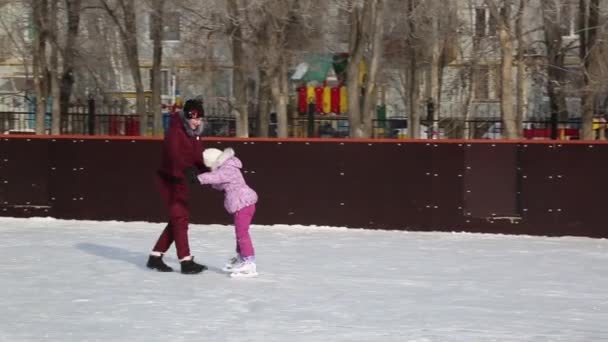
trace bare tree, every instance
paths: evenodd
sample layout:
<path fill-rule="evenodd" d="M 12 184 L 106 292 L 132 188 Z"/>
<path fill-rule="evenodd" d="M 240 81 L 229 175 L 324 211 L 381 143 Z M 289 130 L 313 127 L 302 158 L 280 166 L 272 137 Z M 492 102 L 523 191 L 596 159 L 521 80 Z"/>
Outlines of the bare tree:
<path fill-rule="evenodd" d="M 461 111 L 461 115 L 464 123 L 461 138 L 464 139 L 471 137 L 471 123 L 468 121 L 472 111 L 472 106 L 474 91 L 477 87 L 477 78 L 474 76 L 484 52 L 478 49 L 474 49 L 469 52 L 469 58 L 460 69 L 456 80 L 457 84 L 461 86 L 460 95 Z M 472 0 L 469 0 L 466 7 L 470 16 L 465 20 L 469 23 L 473 23 L 475 19 L 475 5 Z M 475 28 L 471 25 L 461 25 L 461 28 L 462 33 L 471 37 L 475 37 Z M 460 43 L 458 46 L 460 56 L 465 56 L 466 54 L 464 44 Z"/>
<path fill-rule="evenodd" d="M 420 88 L 418 82 L 419 78 L 419 74 L 417 66 L 417 53 L 416 49 L 417 27 L 414 17 L 415 8 L 419 5 L 419 0 L 407 0 L 406 9 L 406 16 L 408 24 L 408 35 L 406 38 L 407 50 L 410 61 L 407 73 L 408 85 L 408 103 L 409 107 L 408 136 L 412 138 L 420 138 L 420 116 L 421 114 L 418 109 L 419 107 L 419 97 Z"/>
<path fill-rule="evenodd" d="M 514 42 L 515 38 L 511 28 L 511 13 L 513 4 L 511 0 L 501 0 L 501 8 L 492 0 L 485 0 L 486 5 L 490 11 L 491 15 L 497 21 L 497 28 L 501 51 L 501 73 L 500 71 L 501 81 L 500 92 L 502 120 L 503 124 L 503 137 L 507 139 L 515 139 L 521 137 L 521 132 L 517 130 L 518 125 L 516 119 L 515 109 L 513 100 L 515 97 L 513 93 L 514 86 L 513 77 Z"/>
<path fill-rule="evenodd" d="M 408 0 L 404 2 L 398 1 L 387 2 L 388 29 L 386 35 L 386 53 L 385 57 L 390 67 L 395 67 L 389 77 L 394 83 L 407 115 L 408 137 L 413 138 L 420 138 L 420 122 L 421 85 L 424 81 L 422 66 L 424 59 L 421 52 L 426 48 L 421 38 L 424 34 L 422 15 L 423 3 L 419 0 Z M 349 113 L 351 104 L 349 102 Z"/>
<path fill-rule="evenodd" d="M 63 48 L 62 59 L 63 63 L 62 66 L 60 103 L 61 107 L 60 111 L 62 114 L 67 113 L 70 99 L 75 79 L 74 72 L 78 46 L 77 45 L 77 37 L 79 33 L 80 23 L 80 17 L 82 0 L 65 0 L 65 4 L 67 13 L 67 30 L 65 44 Z"/>
<path fill-rule="evenodd" d="M 362 132 L 357 130 L 360 130 L 361 102 L 361 94 L 360 89 L 362 85 L 359 82 L 359 66 L 363 58 L 363 54 L 365 49 L 365 28 L 370 20 L 371 12 L 371 2 L 365 1 L 362 7 L 357 6 L 351 2 L 350 15 L 349 59 L 347 69 L 347 89 L 348 111 L 350 126 L 350 137 L 356 137 L 361 136 Z"/>
<path fill-rule="evenodd" d="M 151 75 L 152 81 L 151 91 L 152 89 L 151 110 L 153 117 L 154 135 L 163 135 L 163 128 L 161 102 L 161 72 L 163 48 L 162 44 L 163 34 L 163 20 L 165 0 L 151 0 L 152 13 L 151 20 L 151 36 L 153 43 L 153 61 Z"/>
<path fill-rule="evenodd" d="M 58 28 L 58 0 L 50 0 L 50 6 L 48 16 L 50 44 L 51 53 L 50 56 L 49 71 L 50 85 L 52 100 L 52 108 L 51 131 L 52 134 L 59 134 L 60 132 L 61 109 L 60 102 L 61 93 L 59 81 L 59 50 L 58 37 L 59 33 Z"/>
<path fill-rule="evenodd" d="M 135 87 L 136 93 L 136 108 L 140 123 L 140 135 L 146 135 L 147 129 L 147 118 L 146 103 L 140 67 L 139 57 L 135 5 L 134 0 L 116 0 L 115 4 L 108 0 L 99 0 L 106 11 L 116 25 L 119 32 L 127 61 Z"/>
<path fill-rule="evenodd" d="M 459 21 L 454 13 L 457 12 L 458 4 L 452 1 L 426 1 L 423 13 L 423 26 L 425 39 L 420 43 L 428 45 L 428 48 L 423 48 L 427 53 L 423 55 L 427 66 L 426 88 L 427 108 L 427 118 L 432 128 L 432 135 L 428 138 L 433 138 L 439 131 L 440 124 L 450 123 L 453 118 L 441 118 L 442 106 L 442 94 L 444 90 L 444 86 L 445 70 L 448 64 L 454 61 L 458 56 L 457 50 L 459 26 Z"/>
<path fill-rule="evenodd" d="M 427 1 L 409 0 L 405 2 L 394 1 L 391 7 L 387 7 L 388 23 L 391 31 L 387 33 L 386 42 L 386 49 L 392 53 L 387 56 L 387 68 L 396 67 L 400 96 L 408 113 L 408 136 L 412 138 L 420 138 L 421 118 L 424 112 L 429 125 L 429 132 L 438 132 L 444 84 L 446 77 L 446 67 L 458 57 L 458 48 L 461 48 L 460 56 L 465 56 L 464 50 L 459 42 L 458 32 L 462 32 L 456 12 L 456 1 L 439 1 L 433 0 Z M 462 93 L 461 84 L 452 81 L 447 84 Z M 466 65 L 466 61 L 460 63 Z M 395 58 L 390 55 L 400 57 Z M 427 111 L 424 110 L 426 104 Z"/>
<path fill-rule="evenodd" d="M 238 0 L 227 0 L 226 5 L 227 5 L 228 19 L 227 32 L 229 37 L 231 37 L 233 67 L 232 72 L 232 90 L 235 101 L 234 107 L 236 114 L 236 137 L 249 137 L 248 126 L 249 128 L 248 117 L 247 94 L 245 62 L 245 53 L 243 45 L 243 37 L 241 19 L 241 9 Z"/>
<path fill-rule="evenodd" d="M 598 62 L 598 54 L 594 53 L 597 44 L 597 40 L 599 21 L 599 0 L 579 0 L 579 22 L 580 28 L 579 32 L 580 42 L 580 57 L 585 88 L 583 89 L 581 98 L 582 106 L 582 139 L 594 139 L 593 124 L 593 118 L 595 110 L 595 91 L 592 82 L 592 73 Z"/>
<path fill-rule="evenodd" d="M 309 40 L 310 34 L 316 29 L 308 24 L 309 16 L 311 12 L 311 1 L 282 0 L 262 0 L 258 2 L 248 3 L 245 20 L 247 24 L 248 42 L 254 52 L 258 77 L 261 76 L 260 86 L 266 78 L 270 91 L 270 95 L 277 118 L 277 137 L 288 137 L 288 117 L 289 92 L 288 67 L 296 51 L 301 50 Z M 264 100 L 260 98 L 260 116 L 268 114 L 262 110 L 265 105 Z M 264 88 L 259 88 L 259 96 L 265 95 Z M 267 119 L 263 119 L 261 124 L 266 126 Z"/>
<path fill-rule="evenodd" d="M 32 53 L 33 49 L 32 42 L 26 40 L 26 36 L 22 33 L 27 30 L 29 25 L 29 20 L 28 23 L 17 15 L 10 15 L 6 17 L 3 14 L 0 18 L 0 29 L 5 33 L 4 41 L 0 43 L 2 50 L 0 54 L 2 60 L 11 56 L 19 58 L 22 63 L 25 77 L 29 79 L 31 75 L 32 59 Z M 23 7 L 31 10 L 31 2 L 25 1 L 20 3 Z M 7 0 L 2 3 L 0 8 L 11 3 L 11 1 Z M 25 15 L 32 21 L 34 17 L 29 17 L 30 13 L 29 12 Z"/>
<path fill-rule="evenodd" d="M 428 123 L 431 133 L 427 138 L 434 138 L 434 134 L 438 131 L 438 122 L 437 120 L 440 108 L 440 102 L 442 71 L 443 67 L 441 61 L 443 47 L 443 43 L 440 37 L 440 16 L 436 15 L 431 17 L 431 35 L 430 33 L 431 41 L 430 58 L 427 87 L 428 91 L 427 98 L 427 118 L 431 121 Z M 435 7 L 432 12 L 439 14 L 440 6 L 445 6 L 445 4 L 440 4 L 438 7 L 438 2 L 434 2 Z"/>
<path fill-rule="evenodd" d="M 216 67 L 230 70 L 231 76 L 230 101 L 227 101 L 228 107 L 236 119 L 237 137 L 249 137 L 249 111 L 254 109 L 250 104 L 258 103 L 258 135 L 264 136 L 268 134 L 269 112 L 273 109 L 278 115 L 279 134 L 287 137 L 289 93 L 287 73 L 293 54 L 293 45 L 304 48 L 307 39 L 299 39 L 298 34 L 306 36 L 310 29 L 301 27 L 306 19 L 307 7 L 313 0 L 296 1 L 262 0 L 248 1 L 230 0 L 228 1 L 213 1 L 203 8 L 198 9 L 190 8 L 205 24 L 201 24 L 201 29 L 207 32 L 207 37 L 213 37 L 229 42 L 228 47 L 226 64 Z M 208 64 L 209 68 L 215 68 Z"/>
<path fill-rule="evenodd" d="M 277 133 L 278 137 L 288 137 L 288 116 L 287 107 L 289 99 L 288 94 L 287 63 L 286 56 L 277 54 L 272 54 L 269 59 L 268 72 L 271 94 L 277 117 Z M 267 41 L 270 48 L 275 49 L 274 51 L 282 51 L 281 47 L 285 40 L 284 31 L 280 28 L 281 24 L 275 21 L 267 31 L 269 36 Z"/>
<path fill-rule="evenodd" d="M 35 128 L 36 134 L 45 134 L 45 117 L 49 84 L 48 79 L 47 54 L 46 45 L 48 37 L 48 21 L 47 12 L 48 4 L 47 0 L 32 0 L 32 10 L 33 23 L 35 30 L 35 36 L 34 43 L 32 47 L 33 65 L 33 75 L 36 94 L 36 123 Z"/>
<path fill-rule="evenodd" d="M 351 14 L 350 27 L 350 50 L 347 71 L 348 110 L 350 125 L 350 136 L 359 138 L 366 137 L 371 137 L 372 129 L 373 108 L 375 103 L 376 80 L 383 48 L 382 44 L 384 25 L 384 0 L 365 1 L 362 5 L 352 2 L 350 9 Z M 366 52 L 369 54 L 369 70 L 362 84 L 360 84 L 359 66 Z M 362 86 L 365 91 L 360 96 Z M 369 47 L 369 51 L 365 50 Z"/>
<path fill-rule="evenodd" d="M 370 45 L 369 69 L 368 76 L 365 80 L 365 86 L 363 96 L 363 103 L 361 116 L 358 121 L 360 128 L 355 127 L 356 132 L 362 137 L 370 138 L 372 135 L 373 121 L 377 100 L 377 91 L 378 87 L 377 82 L 380 60 L 382 58 L 384 29 L 384 0 L 377 0 L 371 7 L 371 12 Z M 358 122 L 353 123 L 351 117 L 351 127 Z"/>
<path fill-rule="evenodd" d="M 515 35 L 517 43 L 517 54 L 516 59 L 517 63 L 516 98 L 516 112 L 515 117 L 516 125 L 516 129 L 520 138 L 523 131 L 523 120 L 525 116 L 527 107 L 526 94 L 527 87 L 526 84 L 526 50 L 527 45 L 525 41 L 524 22 L 528 6 L 528 0 L 519 0 L 519 6 L 515 20 Z"/>
<path fill-rule="evenodd" d="M 46 132 L 45 118 L 49 96 L 53 99 L 51 110 L 51 122 L 50 133 L 55 134 L 60 134 L 61 113 L 66 112 L 73 82 L 74 82 L 73 65 L 77 47 L 75 41 L 78 31 L 78 21 L 80 9 L 80 0 L 68 0 L 64 2 L 59 0 L 46 0 L 44 1 L 34 1 L 30 3 L 32 10 L 32 20 L 35 34 L 34 41 L 31 46 L 31 59 L 36 96 L 36 133 L 41 134 Z M 68 21 L 67 25 L 63 25 L 63 16 L 61 10 L 62 2 L 65 6 Z M 24 59 L 24 67 L 27 75 L 29 57 Z M 28 45 L 24 40 L 19 44 L 15 41 L 15 47 Z"/>
<path fill-rule="evenodd" d="M 546 64 L 547 84 L 547 92 L 549 99 L 549 105 L 552 115 L 557 115 L 558 121 L 563 121 L 567 120 L 569 115 L 567 107 L 565 90 L 566 86 L 564 77 L 566 73 L 565 59 L 569 49 L 568 45 L 564 43 L 559 17 L 558 15 L 564 5 L 563 0 L 542 1 L 541 7 L 543 15 L 543 21 L 544 41 L 546 48 L 546 54 L 547 60 Z"/>

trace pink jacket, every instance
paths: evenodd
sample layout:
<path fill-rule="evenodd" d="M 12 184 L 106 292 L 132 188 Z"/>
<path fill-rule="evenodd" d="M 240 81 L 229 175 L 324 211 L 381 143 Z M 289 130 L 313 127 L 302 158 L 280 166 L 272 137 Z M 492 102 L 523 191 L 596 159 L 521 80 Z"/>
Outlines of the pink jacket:
<path fill-rule="evenodd" d="M 201 184 L 210 184 L 214 189 L 226 192 L 225 193 L 224 207 L 231 214 L 246 207 L 257 203 L 258 197 L 256 192 L 247 185 L 241 172 L 242 162 L 235 156 L 233 151 L 229 148 L 222 156 L 220 165 L 212 171 L 203 173 L 198 175 L 198 179 Z"/>

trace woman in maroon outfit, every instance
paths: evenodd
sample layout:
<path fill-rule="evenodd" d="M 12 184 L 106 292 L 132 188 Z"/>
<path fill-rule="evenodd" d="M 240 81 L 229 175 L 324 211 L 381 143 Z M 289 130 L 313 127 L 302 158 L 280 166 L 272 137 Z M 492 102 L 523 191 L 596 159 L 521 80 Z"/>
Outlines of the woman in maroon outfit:
<path fill-rule="evenodd" d="M 205 170 L 202 160 L 202 145 L 199 138 L 203 130 L 202 118 L 204 114 L 202 102 L 198 100 L 188 100 L 184 106 L 183 111 L 171 114 L 169 128 L 164 137 L 160 168 L 158 172 L 158 180 L 160 192 L 169 211 L 170 219 L 149 256 L 147 267 L 163 272 L 170 272 L 174 270 L 164 263 L 162 257 L 174 241 L 181 267 L 181 272 L 185 274 L 195 274 L 204 271 L 208 267 L 194 262 L 193 257 L 190 253 L 188 237 L 189 213 L 188 201 L 189 197 L 188 183 L 197 184 L 196 175 Z"/>

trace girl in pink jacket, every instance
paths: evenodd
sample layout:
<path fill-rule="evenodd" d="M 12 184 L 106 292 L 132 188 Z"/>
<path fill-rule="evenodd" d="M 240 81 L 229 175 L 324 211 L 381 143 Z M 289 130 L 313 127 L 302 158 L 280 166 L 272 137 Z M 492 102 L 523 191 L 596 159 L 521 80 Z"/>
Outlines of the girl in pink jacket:
<path fill-rule="evenodd" d="M 257 193 L 247 185 L 241 172 L 242 162 L 236 157 L 233 149 L 227 148 L 223 151 L 213 148 L 203 150 L 203 162 L 211 171 L 198 175 L 198 179 L 201 184 L 209 184 L 216 190 L 224 191 L 225 196 L 224 203 L 225 209 L 234 216 L 237 255 L 230 260 L 223 269 L 227 272 L 231 272 L 231 276 L 238 277 L 257 276 L 253 244 L 249 232 L 250 225 L 255 212 L 255 205 L 258 199 Z"/>

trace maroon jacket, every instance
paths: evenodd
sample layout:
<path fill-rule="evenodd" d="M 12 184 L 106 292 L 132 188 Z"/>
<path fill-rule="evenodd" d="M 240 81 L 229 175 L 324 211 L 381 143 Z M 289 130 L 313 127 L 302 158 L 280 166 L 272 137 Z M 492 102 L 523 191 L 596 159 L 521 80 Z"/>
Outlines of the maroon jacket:
<path fill-rule="evenodd" d="M 202 124 L 197 131 L 193 131 L 188 125 L 181 112 L 171 114 L 169 128 L 164 137 L 160 168 L 159 169 L 159 175 L 164 179 L 171 182 L 185 182 L 184 169 L 195 166 L 197 169 L 197 174 L 205 170 L 202 158 L 203 147 L 199 139 L 203 128 Z"/>

